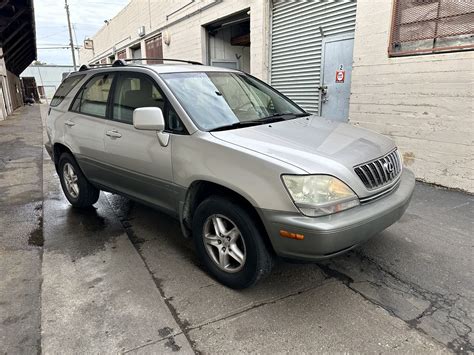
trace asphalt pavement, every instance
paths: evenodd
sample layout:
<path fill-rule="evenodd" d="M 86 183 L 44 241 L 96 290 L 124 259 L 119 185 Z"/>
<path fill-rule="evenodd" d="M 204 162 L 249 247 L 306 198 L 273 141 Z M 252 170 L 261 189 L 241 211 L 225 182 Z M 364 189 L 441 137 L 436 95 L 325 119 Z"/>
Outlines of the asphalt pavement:
<path fill-rule="evenodd" d="M 223 287 L 207 275 L 197 260 L 191 241 L 182 237 L 178 223 L 162 213 L 117 195 L 103 193 L 94 208 L 83 211 L 71 208 L 62 193 L 54 166 L 42 148 L 43 137 L 40 111 L 45 115 L 46 107 L 36 105 L 19 109 L 14 116 L 0 124 L 0 353 L 235 353 L 398 352 L 430 353 L 435 352 L 469 353 L 474 351 L 472 330 L 474 296 L 472 270 L 474 200 L 472 195 L 417 183 L 413 200 L 407 212 L 400 221 L 358 249 L 343 256 L 318 264 L 278 263 L 273 273 L 254 288 L 238 291 Z"/>

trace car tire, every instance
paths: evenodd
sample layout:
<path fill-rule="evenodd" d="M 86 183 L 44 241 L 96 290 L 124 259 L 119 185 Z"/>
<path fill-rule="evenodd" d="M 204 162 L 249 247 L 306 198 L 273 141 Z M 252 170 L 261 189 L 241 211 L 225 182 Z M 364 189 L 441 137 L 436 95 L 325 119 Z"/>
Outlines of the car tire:
<path fill-rule="evenodd" d="M 266 247 L 262 233 L 247 210 L 234 201 L 218 196 L 213 196 L 200 203 L 194 214 L 192 226 L 193 238 L 199 258 L 211 275 L 221 283 L 231 288 L 238 289 L 247 288 L 255 284 L 266 275 L 270 273 L 274 262 L 272 253 Z M 225 255 L 227 250 L 227 258 Z"/>
<path fill-rule="evenodd" d="M 93 186 L 86 178 L 72 155 L 68 153 L 63 153 L 60 157 L 58 167 L 58 173 L 63 191 L 66 197 L 73 207 L 86 208 L 91 206 L 99 200 L 100 190 Z"/>

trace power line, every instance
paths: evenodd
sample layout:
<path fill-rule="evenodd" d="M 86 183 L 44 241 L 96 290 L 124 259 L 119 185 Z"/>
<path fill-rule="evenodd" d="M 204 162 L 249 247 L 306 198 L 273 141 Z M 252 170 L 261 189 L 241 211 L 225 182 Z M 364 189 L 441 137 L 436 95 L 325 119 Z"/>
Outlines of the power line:
<path fill-rule="evenodd" d="M 68 49 L 72 48 L 68 45 L 64 46 L 58 47 L 37 47 L 37 49 L 42 50 L 59 49 Z M 76 46 L 75 45 L 74 49 L 78 50 L 82 47 Z"/>

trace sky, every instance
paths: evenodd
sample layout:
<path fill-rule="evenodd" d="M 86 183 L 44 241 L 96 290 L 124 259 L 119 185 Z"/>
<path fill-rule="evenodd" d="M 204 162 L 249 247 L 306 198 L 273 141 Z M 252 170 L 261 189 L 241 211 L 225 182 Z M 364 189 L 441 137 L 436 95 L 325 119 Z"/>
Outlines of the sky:
<path fill-rule="evenodd" d="M 34 0 L 36 33 L 38 52 L 38 60 L 49 64 L 72 65 L 72 56 L 70 48 L 64 49 L 43 49 L 46 47 L 65 47 L 69 45 L 69 37 L 67 23 L 66 11 L 64 5 L 64 0 Z M 108 20 L 114 17 L 121 9 L 125 7 L 129 0 L 68 0 L 71 19 L 74 28 L 73 35 L 74 44 L 82 45 L 85 38 L 93 36 L 104 24 L 104 20 Z"/>

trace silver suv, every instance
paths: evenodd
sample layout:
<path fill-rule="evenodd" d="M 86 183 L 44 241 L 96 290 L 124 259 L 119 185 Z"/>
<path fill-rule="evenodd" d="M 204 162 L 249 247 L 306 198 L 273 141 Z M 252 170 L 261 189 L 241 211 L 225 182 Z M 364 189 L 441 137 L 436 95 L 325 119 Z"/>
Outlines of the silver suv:
<path fill-rule="evenodd" d="M 120 194 L 162 210 L 180 221 L 184 236 L 193 238 L 198 255 L 211 274 L 222 283 L 233 288 L 245 288 L 254 284 L 271 270 L 275 257 L 314 261 L 338 255 L 356 247 L 400 219 L 411 199 L 415 181 L 413 174 L 402 166 L 400 154 L 391 139 L 367 130 L 312 115 L 263 82 L 240 71 L 190 64 L 137 65 L 119 61 L 109 67 L 83 68 L 65 79 L 52 100 L 47 121 L 48 142 L 46 147 L 54 162 L 66 197 L 74 207 L 88 207 L 97 202 L 100 190 Z"/>

